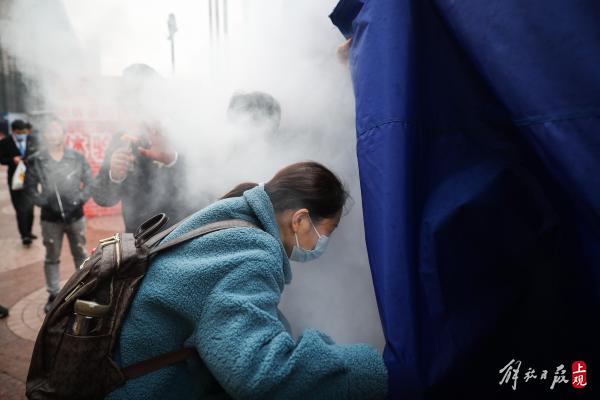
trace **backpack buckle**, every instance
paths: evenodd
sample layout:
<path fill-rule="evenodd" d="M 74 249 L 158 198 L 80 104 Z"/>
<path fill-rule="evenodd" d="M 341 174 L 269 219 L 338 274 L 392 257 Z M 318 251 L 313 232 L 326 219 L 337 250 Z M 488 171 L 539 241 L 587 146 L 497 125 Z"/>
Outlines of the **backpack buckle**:
<path fill-rule="evenodd" d="M 110 237 L 101 239 L 99 241 L 101 247 L 104 247 L 108 245 L 113 244 L 119 241 L 120 240 L 119 235 L 118 233 Z"/>
<path fill-rule="evenodd" d="M 121 250 L 119 245 L 120 239 L 121 241 L 120 235 L 121 234 L 117 233 L 116 234 L 110 237 L 98 240 L 101 248 L 114 244 L 115 245 L 116 261 L 117 269 L 120 265 L 121 261 Z"/>

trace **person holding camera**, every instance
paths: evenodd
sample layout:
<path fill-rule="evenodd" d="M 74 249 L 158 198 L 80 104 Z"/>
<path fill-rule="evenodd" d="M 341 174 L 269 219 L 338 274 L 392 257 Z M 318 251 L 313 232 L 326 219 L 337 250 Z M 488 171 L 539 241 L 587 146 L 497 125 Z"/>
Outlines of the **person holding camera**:
<path fill-rule="evenodd" d="M 46 148 L 30 159 L 30 164 L 25 181 L 25 192 L 34 204 L 41 207 L 41 224 L 43 240 L 46 251 L 44 267 L 47 289 L 49 296 L 45 309 L 46 313 L 59 291 L 59 265 L 63 236 L 67 236 L 76 268 L 80 266 L 88 255 L 86 248 L 86 221 L 83 210 L 83 206 L 90 197 L 91 187 L 93 180 L 90 167 L 83 155 L 74 150 L 66 148 L 64 143 L 65 135 L 64 129 L 60 121 L 56 119 L 49 119 L 44 125 L 42 131 L 42 138 Z"/>
<path fill-rule="evenodd" d="M 129 133 L 117 133 L 107 148 L 103 165 L 95 179 L 92 191 L 93 200 L 100 206 L 109 207 L 121 202 L 126 232 L 133 232 L 140 224 L 153 215 L 164 212 L 169 218 L 169 223 L 166 227 L 178 221 L 187 214 L 183 193 L 186 185 L 182 161 L 159 125 L 146 123 L 140 125 Z"/>

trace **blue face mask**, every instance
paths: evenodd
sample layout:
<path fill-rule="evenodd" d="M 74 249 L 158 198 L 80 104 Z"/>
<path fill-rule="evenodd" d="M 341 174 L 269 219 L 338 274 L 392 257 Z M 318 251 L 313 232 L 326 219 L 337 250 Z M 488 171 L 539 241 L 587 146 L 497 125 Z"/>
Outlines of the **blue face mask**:
<path fill-rule="evenodd" d="M 27 134 L 14 134 L 16 140 L 20 142 L 23 141 L 27 139 Z"/>
<path fill-rule="evenodd" d="M 302 248 L 299 243 L 298 238 L 296 232 L 295 235 L 296 243 L 293 247 L 291 255 L 289 258 L 291 261 L 302 262 L 306 262 L 314 260 L 321 256 L 325 252 L 328 242 L 328 237 L 324 235 L 319 234 L 311 220 L 313 228 L 317 234 L 319 238 L 313 250 L 307 250 Z"/>

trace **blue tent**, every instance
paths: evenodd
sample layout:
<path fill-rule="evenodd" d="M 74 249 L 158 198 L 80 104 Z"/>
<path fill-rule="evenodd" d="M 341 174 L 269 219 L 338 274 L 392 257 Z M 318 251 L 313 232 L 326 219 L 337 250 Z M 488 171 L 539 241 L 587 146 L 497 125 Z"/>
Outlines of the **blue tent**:
<path fill-rule="evenodd" d="M 368 252 L 386 343 L 384 355 L 390 376 L 390 399 L 435 398 L 545 398 L 551 395 L 591 395 L 594 382 L 579 391 L 562 381 L 549 389 L 558 367 L 564 365 L 566 379 L 571 381 L 571 362 L 585 360 L 592 375 L 598 342 L 600 257 L 600 3 L 596 0 L 371 0 L 341 0 L 330 17 L 346 38 L 353 37 L 349 61 L 356 97 L 357 146 Z M 521 361 L 516 389 L 503 382 L 500 370 L 512 360 Z M 538 378 L 524 382 L 527 369 L 534 368 Z M 548 379 L 540 379 L 541 371 L 547 370 Z"/>

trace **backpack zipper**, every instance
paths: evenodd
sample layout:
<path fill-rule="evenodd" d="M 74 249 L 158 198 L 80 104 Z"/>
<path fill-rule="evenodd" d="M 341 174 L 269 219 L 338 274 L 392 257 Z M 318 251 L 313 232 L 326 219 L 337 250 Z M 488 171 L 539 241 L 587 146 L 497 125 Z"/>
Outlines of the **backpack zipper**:
<path fill-rule="evenodd" d="M 65 297 L 64 301 L 65 303 L 69 301 L 79 290 L 84 284 L 85 283 L 81 282 Z"/>
<path fill-rule="evenodd" d="M 90 260 L 91 256 L 92 255 L 88 255 L 81 264 L 78 269 L 80 269 L 80 270 L 84 268 L 86 262 Z"/>

